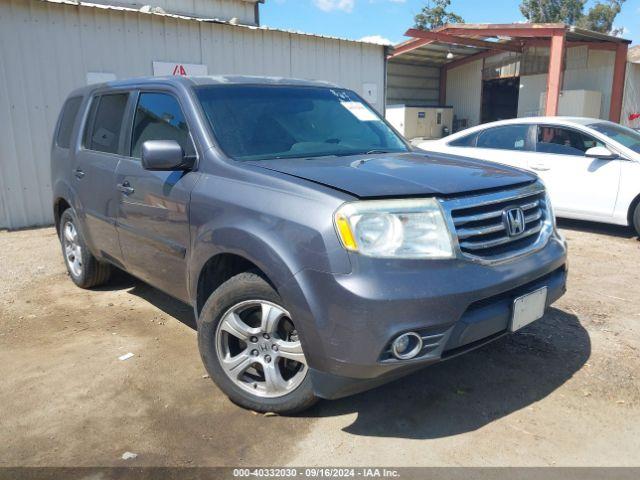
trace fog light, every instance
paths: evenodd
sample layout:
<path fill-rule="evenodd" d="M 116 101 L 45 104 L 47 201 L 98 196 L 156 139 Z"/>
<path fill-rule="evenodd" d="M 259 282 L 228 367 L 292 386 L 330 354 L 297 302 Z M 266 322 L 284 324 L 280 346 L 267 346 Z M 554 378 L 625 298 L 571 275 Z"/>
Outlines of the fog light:
<path fill-rule="evenodd" d="M 401 335 L 393 341 L 391 347 L 393 355 L 397 358 L 402 360 L 414 358 L 421 350 L 423 345 L 421 336 L 414 332 L 410 332 Z"/>

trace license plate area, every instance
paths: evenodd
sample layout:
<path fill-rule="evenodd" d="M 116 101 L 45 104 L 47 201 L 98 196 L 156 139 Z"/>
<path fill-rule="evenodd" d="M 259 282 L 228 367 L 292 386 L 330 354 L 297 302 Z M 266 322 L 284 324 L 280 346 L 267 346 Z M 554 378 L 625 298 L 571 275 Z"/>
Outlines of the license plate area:
<path fill-rule="evenodd" d="M 544 314 L 546 306 L 547 295 L 548 291 L 546 286 L 526 295 L 516 298 L 513 303 L 513 310 L 510 328 L 511 331 L 514 332 L 541 318 Z"/>

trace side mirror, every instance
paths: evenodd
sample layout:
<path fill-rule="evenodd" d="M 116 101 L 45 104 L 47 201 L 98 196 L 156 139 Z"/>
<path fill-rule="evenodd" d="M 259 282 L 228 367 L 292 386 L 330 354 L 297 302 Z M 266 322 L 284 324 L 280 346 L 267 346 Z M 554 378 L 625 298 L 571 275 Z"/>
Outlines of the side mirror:
<path fill-rule="evenodd" d="M 604 160 L 613 160 L 619 158 L 619 155 L 612 152 L 607 148 L 602 146 L 597 146 L 589 149 L 585 152 L 585 156 L 589 158 L 599 159 Z"/>
<path fill-rule="evenodd" d="M 164 171 L 187 170 L 193 168 L 194 159 L 185 155 L 184 151 L 178 142 L 174 140 L 149 140 L 144 142 L 142 146 L 141 159 L 143 168 L 147 170 L 156 171 Z"/>

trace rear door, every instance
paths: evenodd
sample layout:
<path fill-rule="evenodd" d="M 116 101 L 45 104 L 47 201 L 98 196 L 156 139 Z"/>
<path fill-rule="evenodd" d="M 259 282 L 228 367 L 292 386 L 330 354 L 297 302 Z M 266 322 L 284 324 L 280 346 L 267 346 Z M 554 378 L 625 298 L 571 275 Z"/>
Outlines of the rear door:
<path fill-rule="evenodd" d="M 536 153 L 530 158 L 530 168 L 542 178 L 546 185 L 556 212 L 561 216 L 598 220 L 610 219 L 613 215 L 619 187 L 622 160 L 602 160 L 585 157 L 585 151 L 594 146 L 606 146 L 600 141 L 586 133 L 574 128 L 542 124 L 537 126 L 536 137 Z"/>
<path fill-rule="evenodd" d="M 524 124 L 511 124 L 487 128 L 449 143 L 446 152 L 486 160 L 521 168 L 528 169 L 529 156 L 533 150 L 532 125 Z"/>
<path fill-rule="evenodd" d="M 101 94 L 94 96 L 85 122 L 81 145 L 76 154 L 76 160 L 73 170 L 74 187 L 77 193 L 77 209 L 85 227 L 83 232 L 93 252 L 99 256 L 108 258 L 119 263 L 122 257 L 115 225 L 117 213 L 117 202 L 115 173 L 122 156 L 124 137 L 124 128 L 123 123 L 130 96 L 128 91 Z"/>
<path fill-rule="evenodd" d="M 143 143 L 148 140 L 177 140 L 187 155 L 197 155 L 186 117 L 177 96 L 169 91 L 155 90 L 138 92 L 131 113 L 131 127 L 128 133 L 127 156 L 120 161 L 116 175 L 116 182 L 118 190 L 118 231 L 125 264 L 128 270 L 145 281 L 180 299 L 188 300 L 186 265 L 186 254 L 189 243 L 189 205 L 190 195 L 197 179 L 197 173 L 180 171 L 148 171 L 142 167 L 140 156 Z"/>

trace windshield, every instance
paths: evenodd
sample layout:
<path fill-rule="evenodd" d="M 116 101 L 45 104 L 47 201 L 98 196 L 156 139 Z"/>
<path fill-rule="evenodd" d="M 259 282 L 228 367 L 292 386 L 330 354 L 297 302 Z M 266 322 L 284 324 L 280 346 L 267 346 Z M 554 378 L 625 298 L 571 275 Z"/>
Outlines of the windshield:
<path fill-rule="evenodd" d="M 196 92 L 219 145 L 228 156 L 241 161 L 301 157 L 313 157 L 337 155 L 342 156 L 369 153 L 403 152 L 408 150 L 407 146 L 384 122 L 375 111 L 370 108 L 354 93 L 345 89 L 315 87 L 236 85 L 217 85 L 196 88 Z"/>
<path fill-rule="evenodd" d="M 612 123 L 601 122 L 588 125 L 591 128 L 605 135 L 615 141 L 632 150 L 637 153 L 640 153 L 640 133 L 627 127 Z"/>

